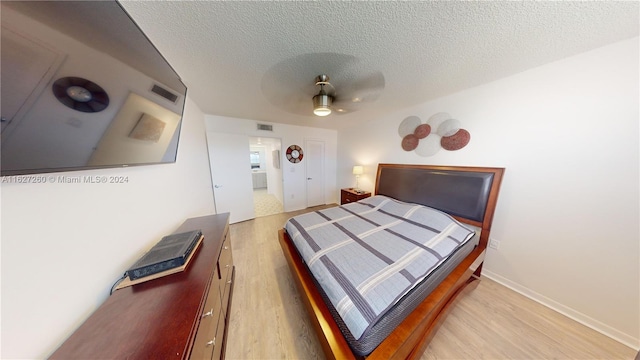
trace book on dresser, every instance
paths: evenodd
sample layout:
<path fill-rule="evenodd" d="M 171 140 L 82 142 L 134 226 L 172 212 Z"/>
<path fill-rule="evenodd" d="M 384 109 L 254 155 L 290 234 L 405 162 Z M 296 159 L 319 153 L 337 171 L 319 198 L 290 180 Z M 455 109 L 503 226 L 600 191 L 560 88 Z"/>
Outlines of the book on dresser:
<path fill-rule="evenodd" d="M 202 236 L 202 230 L 194 230 L 192 231 L 184 232 L 165 236 L 134 264 L 126 272 L 130 280 L 135 280 L 153 275 L 171 269 L 183 266 L 189 256 Z"/>

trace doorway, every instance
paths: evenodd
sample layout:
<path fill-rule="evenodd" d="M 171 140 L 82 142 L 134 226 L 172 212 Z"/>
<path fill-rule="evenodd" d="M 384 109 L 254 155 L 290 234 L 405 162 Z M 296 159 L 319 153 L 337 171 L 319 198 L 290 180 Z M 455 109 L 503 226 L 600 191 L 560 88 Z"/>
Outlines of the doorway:
<path fill-rule="evenodd" d="M 252 175 L 253 195 L 254 211 L 256 217 L 267 216 L 284 212 L 283 199 L 283 188 L 281 164 L 281 142 L 279 138 L 259 137 L 250 137 L 250 152 L 249 157 Z"/>

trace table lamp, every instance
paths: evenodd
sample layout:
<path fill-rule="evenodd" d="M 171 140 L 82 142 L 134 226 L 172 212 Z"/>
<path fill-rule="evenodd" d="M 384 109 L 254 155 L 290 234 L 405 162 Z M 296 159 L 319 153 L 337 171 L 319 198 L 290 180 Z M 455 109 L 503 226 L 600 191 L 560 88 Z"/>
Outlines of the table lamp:
<path fill-rule="evenodd" d="M 359 176 L 363 174 L 363 166 L 353 166 L 352 174 L 356 175 L 356 185 L 355 189 L 358 190 L 359 188 L 359 183 L 358 185 L 359 177 Z"/>

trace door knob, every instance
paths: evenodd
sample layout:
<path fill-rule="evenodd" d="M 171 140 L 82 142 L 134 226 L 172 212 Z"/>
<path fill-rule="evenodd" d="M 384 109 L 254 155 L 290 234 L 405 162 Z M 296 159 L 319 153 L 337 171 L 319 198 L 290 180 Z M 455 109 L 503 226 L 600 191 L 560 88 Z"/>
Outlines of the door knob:
<path fill-rule="evenodd" d="M 307 180 L 312 180 L 312 178 L 310 177 L 308 177 Z"/>
<path fill-rule="evenodd" d="M 214 185 L 214 188 L 220 188 L 223 186 L 221 185 Z"/>

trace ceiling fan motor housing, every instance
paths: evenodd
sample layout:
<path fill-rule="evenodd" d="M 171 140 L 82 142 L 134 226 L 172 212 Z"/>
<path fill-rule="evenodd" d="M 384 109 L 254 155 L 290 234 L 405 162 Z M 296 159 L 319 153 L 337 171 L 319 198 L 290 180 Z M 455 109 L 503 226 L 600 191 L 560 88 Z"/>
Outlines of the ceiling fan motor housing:
<path fill-rule="evenodd" d="M 331 112 L 330 106 L 331 106 L 333 98 L 325 93 L 322 89 L 319 94 L 313 97 L 313 102 L 314 114 L 320 116 L 328 116 Z"/>
<path fill-rule="evenodd" d="M 324 88 L 325 85 L 329 84 L 329 77 L 326 75 L 320 75 L 316 77 L 316 85 L 320 85 L 320 92 L 313 97 L 313 104 L 314 114 L 318 116 L 326 116 L 331 114 L 331 106 L 333 101 L 333 97 L 327 94 Z"/>

